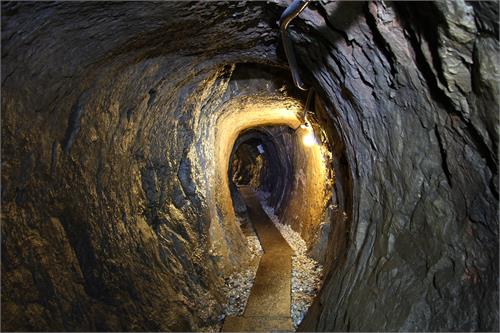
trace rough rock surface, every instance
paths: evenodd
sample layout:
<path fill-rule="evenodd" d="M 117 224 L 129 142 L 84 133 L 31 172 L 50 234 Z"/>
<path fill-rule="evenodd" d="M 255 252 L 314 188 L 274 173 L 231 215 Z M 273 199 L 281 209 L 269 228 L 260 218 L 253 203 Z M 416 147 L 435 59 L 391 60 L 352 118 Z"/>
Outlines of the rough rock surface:
<path fill-rule="evenodd" d="M 333 152 L 338 164 L 347 166 L 336 166 L 336 208 L 330 239 L 327 276 L 319 297 L 303 323 L 302 330 L 384 330 L 423 331 L 446 330 L 498 330 L 498 121 L 499 75 L 498 10 L 497 6 L 486 2 L 442 1 L 425 3 L 395 2 L 331 2 L 314 11 L 305 11 L 293 34 L 304 74 L 318 93 L 326 108 L 320 114 L 328 120 L 334 142 L 341 141 Z"/>
<path fill-rule="evenodd" d="M 283 75 L 271 70 L 262 79 L 237 75 L 236 64 L 286 68 L 276 22 L 287 2 L 49 3 L 2 3 L 2 231 L 2 330 L 143 330 L 205 330 L 217 323 L 224 309 L 223 279 L 236 266 L 247 263 L 251 255 L 231 210 L 230 190 L 212 182 L 228 169 L 214 163 L 216 127 L 231 112 L 255 111 L 251 106 L 299 110 L 301 96 L 282 88 Z M 498 81 L 498 8 L 494 2 L 445 1 L 433 3 L 393 2 L 314 2 L 290 27 L 304 80 L 315 89 L 316 121 L 331 143 L 335 181 L 332 201 L 322 216 L 321 232 L 306 231 L 318 239 L 325 269 L 324 284 L 299 330 L 498 330 Z M 254 125 L 273 125 L 261 119 L 254 118 Z"/>
<path fill-rule="evenodd" d="M 211 160 L 198 158 L 212 144 L 205 138 L 221 102 L 231 98 L 232 90 L 226 88 L 233 64 L 239 62 L 260 62 L 269 57 L 276 60 L 275 45 L 261 36 L 265 32 L 277 36 L 269 26 L 279 14 L 279 8 L 264 13 L 262 4 L 254 4 L 251 11 L 242 3 L 155 3 L 2 3 L 2 328 L 6 330 L 147 330 L 203 330 L 219 320 L 224 304 L 222 267 L 236 266 L 250 255 L 243 245 L 244 238 L 235 225 L 224 229 L 223 235 L 210 237 L 209 226 L 219 222 L 212 211 L 206 184 L 213 171 L 203 165 Z M 225 238 L 231 241 L 231 254 L 223 257 L 212 251 L 212 244 L 225 244 Z M 248 27 L 249 35 L 241 34 L 242 27 Z"/>

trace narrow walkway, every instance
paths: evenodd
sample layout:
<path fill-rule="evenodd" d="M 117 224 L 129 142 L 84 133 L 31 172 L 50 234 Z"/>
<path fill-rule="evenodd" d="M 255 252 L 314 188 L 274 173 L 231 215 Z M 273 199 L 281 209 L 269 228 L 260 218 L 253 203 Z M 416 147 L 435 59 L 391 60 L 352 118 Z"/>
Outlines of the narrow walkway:
<path fill-rule="evenodd" d="M 254 283 L 243 316 L 239 317 L 227 317 L 222 330 L 226 332 L 251 331 L 294 331 L 290 315 L 291 295 L 291 258 L 293 251 L 264 211 L 252 188 L 248 187 L 240 187 L 239 189 L 248 208 L 249 217 L 255 228 L 264 252 L 261 258 Z"/>

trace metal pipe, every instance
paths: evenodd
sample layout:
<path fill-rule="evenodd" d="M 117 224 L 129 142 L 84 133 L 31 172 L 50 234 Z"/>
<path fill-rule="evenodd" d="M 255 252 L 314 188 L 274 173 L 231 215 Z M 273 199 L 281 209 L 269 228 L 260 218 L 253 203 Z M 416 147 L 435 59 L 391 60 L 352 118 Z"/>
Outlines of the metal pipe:
<path fill-rule="evenodd" d="M 296 87 L 303 91 L 307 90 L 303 82 L 300 77 L 296 57 L 294 52 L 292 43 L 288 37 L 287 29 L 291 21 L 301 13 L 307 6 L 311 0 L 295 0 L 285 9 L 280 18 L 280 29 L 283 45 L 292 75 L 293 80 Z"/>
<path fill-rule="evenodd" d="M 303 119 L 303 123 L 306 123 L 307 121 L 307 112 L 309 112 L 311 108 L 311 105 L 313 98 L 314 91 L 311 87 L 308 92 L 308 93 L 304 110 Z"/>

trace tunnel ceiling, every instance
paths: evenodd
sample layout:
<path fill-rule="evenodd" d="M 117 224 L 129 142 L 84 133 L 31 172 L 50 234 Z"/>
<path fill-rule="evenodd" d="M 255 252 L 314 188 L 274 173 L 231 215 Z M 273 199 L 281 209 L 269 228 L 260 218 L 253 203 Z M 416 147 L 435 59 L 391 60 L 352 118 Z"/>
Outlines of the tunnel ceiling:
<path fill-rule="evenodd" d="M 306 95 L 294 88 L 281 45 L 277 23 L 287 1 L 260 2 L 170 2 L 40 3 L 2 2 L 2 292 L 1 324 L 3 330 L 166 331 L 210 330 L 220 321 L 224 296 L 221 291 L 224 275 L 248 261 L 249 255 L 236 220 L 228 173 L 232 150 L 239 137 L 251 129 L 281 126 L 299 128 Z M 311 253 L 325 264 L 323 287 L 298 330 L 316 331 L 423 330 L 498 330 L 498 48 L 498 9 L 494 2 L 448 1 L 434 3 L 321 1 L 313 3 L 292 24 L 290 32 L 304 80 L 315 92 L 311 122 L 321 144 L 308 151 L 291 135 L 274 142 L 277 150 L 291 149 L 290 162 L 291 195 L 309 199 L 302 207 L 284 204 L 288 200 L 277 191 L 271 198 L 281 215 L 308 242 Z"/>

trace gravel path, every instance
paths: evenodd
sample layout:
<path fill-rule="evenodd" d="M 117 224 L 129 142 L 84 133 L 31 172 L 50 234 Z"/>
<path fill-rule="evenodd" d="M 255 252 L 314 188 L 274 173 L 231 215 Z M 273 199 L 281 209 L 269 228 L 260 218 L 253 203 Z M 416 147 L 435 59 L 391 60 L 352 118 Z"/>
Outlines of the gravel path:
<path fill-rule="evenodd" d="M 263 209 L 294 251 L 292 258 L 291 299 L 291 318 L 296 329 L 303 319 L 314 299 L 320 286 L 322 274 L 322 266 L 318 264 L 315 260 L 307 256 L 307 244 L 301 237 L 299 233 L 295 232 L 290 226 L 280 223 L 278 218 L 275 214 L 274 209 L 268 205 L 267 201 L 269 197 L 269 193 L 263 192 L 258 192 L 257 196 L 261 202 Z M 224 291 L 227 296 L 227 302 L 223 317 L 230 316 L 239 316 L 243 315 L 254 281 L 257 270 L 263 251 L 258 238 L 253 227 L 246 228 L 248 234 L 246 237 L 249 248 L 252 254 L 252 259 L 250 264 L 247 269 L 234 273 L 225 280 Z"/>
<path fill-rule="evenodd" d="M 227 296 L 227 304 L 224 312 L 225 316 L 239 316 L 243 315 L 254 281 L 259 264 L 260 258 L 262 256 L 263 252 L 261 245 L 253 227 L 245 229 L 251 234 L 246 237 L 248 246 L 252 254 L 252 258 L 249 267 L 245 270 L 234 273 L 226 279 L 225 278 L 224 291 Z"/>

